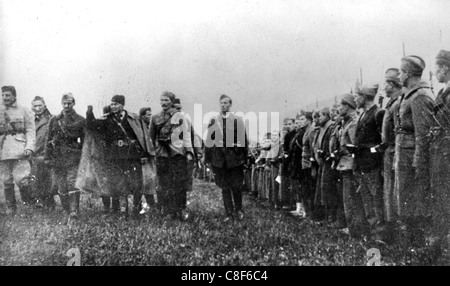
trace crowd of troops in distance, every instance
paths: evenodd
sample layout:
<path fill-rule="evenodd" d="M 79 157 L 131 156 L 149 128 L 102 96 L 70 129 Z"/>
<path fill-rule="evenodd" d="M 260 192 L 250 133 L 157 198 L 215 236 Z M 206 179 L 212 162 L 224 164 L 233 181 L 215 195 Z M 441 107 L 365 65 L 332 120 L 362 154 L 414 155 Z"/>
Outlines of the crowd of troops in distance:
<path fill-rule="evenodd" d="M 246 168 L 245 185 L 251 194 L 269 202 L 274 208 L 289 210 L 291 215 L 301 218 L 307 218 L 321 225 L 325 224 L 357 239 L 369 239 L 383 244 L 402 243 L 412 247 L 429 247 L 438 254 L 448 250 L 450 217 L 450 52 L 441 50 L 435 58 L 435 77 L 446 86 L 435 97 L 429 85 L 421 79 L 425 64 L 424 60 L 417 56 L 408 56 L 401 59 L 400 68 L 391 68 L 385 71 L 383 86 L 376 84 L 359 86 L 354 94 L 341 94 L 333 107 L 318 109 L 312 112 L 301 111 L 296 118 L 285 118 L 283 134 L 275 130 L 266 134 L 262 142 L 250 149 L 250 162 Z M 383 109 L 375 103 L 375 98 L 380 88 L 384 89 L 388 101 Z"/>
<path fill-rule="evenodd" d="M 220 113 L 210 120 L 205 143 L 181 111 L 180 99 L 170 92 L 163 92 L 160 97 L 161 112 L 152 116 L 151 108 L 142 108 L 139 115 L 126 111 L 124 95 L 113 96 L 103 115 L 95 117 L 89 105 L 84 119 L 74 111 L 75 97 L 69 93 L 62 96 L 62 112 L 52 116 L 47 109 L 43 98 L 37 96 L 32 103 L 33 115 L 28 109 L 17 105 L 15 87 L 3 85 L 0 112 L 0 162 L 7 216 L 17 213 L 14 184 L 18 185 L 23 203 L 51 210 L 55 208 L 54 194 L 58 194 L 63 208 L 72 219 L 79 216 L 80 189 L 101 196 L 104 213 L 139 214 L 151 208 L 174 219 L 188 220 L 187 193 L 191 191 L 194 170 L 205 166 L 212 171 L 216 185 L 221 188 L 225 213 L 224 220 L 243 219 L 242 192 L 247 189 L 254 196 L 270 202 L 275 208 L 288 210 L 294 216 L 310 219 L 320 224 L 326 224 L 355 238 L 372 239 L 381 243 L 393 243 L 401 238 L 413 247 L 431 246 L 438 249 L 448 249 L 450 204 L 450 52 L 441 50 L 435 58 L 435 77 L 446 86 L 435 97 L 429 85 L 421 79 L 426 62 L 418 56 L 407 56 L 401 59 L 399 67 L 386 70 L 383 88 L 389 101 L 382 110 L 375 102 L 379 85 L 362 85 L 352 94 L 341 94 L 335 108 L 323 108 L 310 112 L 304 111 L 295 119 L 287 119 L 282 134 L 277 130 L 267 133 L 263 141 L 249 148 L 246 134 L 243 139 L 237 132 L 245 128 L 244 119 L 231 112 L 232 100 L 228 95 L 220 95 Z M 129 205 L 127 197 L 133 194 L 133 203 Z"/>

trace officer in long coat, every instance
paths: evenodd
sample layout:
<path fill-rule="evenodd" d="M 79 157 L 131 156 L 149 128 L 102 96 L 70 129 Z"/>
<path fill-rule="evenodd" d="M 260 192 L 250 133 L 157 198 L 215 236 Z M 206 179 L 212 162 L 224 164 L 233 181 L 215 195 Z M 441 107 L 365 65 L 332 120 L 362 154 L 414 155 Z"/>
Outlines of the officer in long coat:
<path fill-rule="evenodd" d="M 432 136 L 430 165 L 431 167 L 431 193 L 433 197 L 432 213 L 433 217 L 433 235 L 436 240 L 433 243 L 448 250 L 449 246 L 446 238 L 449 234 L 450 228 L 450 137 L 450 51 L 441 50 L 436 57 L 436 77 L 439 82 L 446 85 L 440 90 L 437 96 L 434 108 L 435 120 L 431 132 Z"/>
<path fill-rule="evenodd" d="M 29 158 L 35 149 L 35 127 L 33 117 L 31 110 L 16 104 L 16 89 L 12 86 L 2 86 L 2 104 L 0 104 L 0 171 L 7 208 L 6 215 L 15 215 L 17 208 L 14 187 L 14 183 L 19 187 L 23 201 L 30 201 L 30 182 L 29 178 L 30 170 Z"/>
<path fill-rule="evenodd" d="M 332 167 L 332 163 L 329 145 L 330 141 L 331 135 L 335 128 L 335 124 L 331 119 L 330 109 L 324 108 L 319 111 L 319 128 L 315 136 L 314 143 L 314 152 L 315 160 L 319 165 L 315 194 L 314 207 L 316 211 L 315 218 L 318 221 L 327 220 L 331 223 L 335 222 L 337 217 L 338 197 L 338 193 L 336 187 L 336 182 L 338 173 Z"/>
<path fill-rule="evenodd" d="M 227 95 L 221 95 L 220 100 L 221 110 L 220 114 L 212 118 L 208 126 L 207 136 L 205 142 L 205 162 L 212 165 L 215 176 L 216 185 L 222 189 L 223 200 L 226 216 L 225 221 L 229 221 L 235 214 L 240 221 L 244 216 L 242 209 L 242 186 L 244 177 L 243 168 L 247 158 L 248 150 L 248 142 L 243 119 L 229 111 L 233 100 Z"/>
<path fill-rule="evenodd" d="M 415 246 L 422 246 L 424 242 L 424 231 L 428 223 L 427 218 L 430 214 L 430 175 L 429 171 L 430 147 L 430 139 L 429 132 L 434 123 L 433 113 L 434 103 L 428 84 L 420 79 L 425 66 L 424 60 L 417 56 L 408 56 L 401 59 L 400 76 L 400 81 L 405 88 L 396 111 L 397 120 L 396 129 L 395 172 L 395 193 L 397 201 L 399 218 L 405 225 L 408 242 Z"/>
<path fill-rule="evenodd" d="M 140 210 L 140 205 L 143 193 L 143 164 L 150 162 L 154 165 L 155 153 L 148 129 L 143 126 L 142 122 L 138 115 L 130 112 L 124 109 L 125 103 L 125 96 L 121 95 L 114 95 L 111 99 L 111 112 L 106 115 L 103 119 L 96 120 L 92 111 L 92 107 L 88 107 L 86 125 L 88 130 L 102 136 L 105 141 L 105 160 L 108 167 L 115 178 L 110 175 L 108 179 L 112 182 L 117 181 L 117 186 L 110 193 L 114 201 L 120 200 L 120 212 L 124 215 L 128 215 L 128 204 L 127 197 L 133 194 L 133 214 L 138 214 Z"/>
<path fill-rule="evenodd" d="M 84 141 L 84 136 L 85 118 L 77 114 L 73 108 L 75 104 L 75 99 L 71 93 L 67 93 L 62 96 L 61 102 L 63 109 L 61 113 L 51 118 L 49 125 L 49 133 L 47 138 L 44 159 L 52 170 L 52 179 L 58 191 L 63 208 L 73 219 L 78 216 L 80 197 L 80 190 L 75 186 L 82 148 Z"/>
<path fill-rule="evenodd" d="M 390 68 L 385 73 L 384 89 L 385 89 L 386 96 L 389 100 L 385 107 L 385 114 L 383 118 L 382 133 L 382 143 L 381 147 L 384 152 L 383 162 L 384 194 L 385 215 L 387 231 L 387 234 L 392 238 L 398 217 L 397 216 L 397 201 L 394 196 L 395 176 L 394 165 L 395 143 L 395 122 L 397 119 L 395 116 L 395 111 L 398 107 L 399 98 L 402 94 L 402 85 L 400 82 L 399 76 L 400 72 L 397 68 Z"/>

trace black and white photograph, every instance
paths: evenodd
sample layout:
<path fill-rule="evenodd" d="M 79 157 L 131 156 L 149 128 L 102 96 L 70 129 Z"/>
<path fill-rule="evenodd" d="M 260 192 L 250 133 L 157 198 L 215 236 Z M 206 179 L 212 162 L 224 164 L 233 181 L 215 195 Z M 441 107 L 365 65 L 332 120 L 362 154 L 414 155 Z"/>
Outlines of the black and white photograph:
<path fill-rule="evenodd" d="M 275 281 L 274 267 L 298 266 L 450 266 L 450 2 L 446 0 L 165 0 L 0 0 L 0 266 L 168 266 L 176 269 L 171 278 L 174 282 L 193 281 L 206 282 Z"/>

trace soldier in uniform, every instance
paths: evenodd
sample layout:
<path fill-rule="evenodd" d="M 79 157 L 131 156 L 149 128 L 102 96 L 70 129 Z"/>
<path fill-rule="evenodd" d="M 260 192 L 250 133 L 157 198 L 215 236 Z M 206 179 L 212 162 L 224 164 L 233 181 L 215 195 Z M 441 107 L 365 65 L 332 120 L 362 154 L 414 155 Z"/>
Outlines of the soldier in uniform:
<path fill-rule="evenodd" d="M 330 159 L 330 151 L 329 144 L 331 135 L 335 128 L 335 123 L 331 120 L 331 116 L 329 108 L 324 108 L 319 111 L 319 127 L 314 140 L 314 152 L 315 160 L 319 165 L 316 187 L 314 206 L 316 211 L 315 216 L 315 220 L 319 222 L 325 220 L 330 223 L 334 223 L 337 217 L 338 197 L 338 193 L 336 187 L 337 172 L 331 168 L 332 162 Z"/>
<path fill-rule="evenodd" d="M 152 141 L 156 146 L 156 160 L 157 174 L 160 186 L 157 194 L 159 207 L 162 208 L 163 213 L 182 220 L 188 219 L 184 203 L 186 197 L 187 167 L 194 159 L 194 151 L 192 145 L 191 134 L 188 123 L 184 115 L 172 107 L 176 96 L 172 93 L 167 91 L 161 94 L 160 101 L 162 111 L 152 117 L 150 129 L 150 134 Z"/>
<path fill-rule="evenodd" d="M 120 209 L 121 214 L 128 215 L 128 196 L 133 194 L 133 214 L 136 215 L 140 212 L 140 205 L 143 193 L 143 179 L 142 164 L 152 163 L 155 154 L 152 142 L 150 138 L 148 129 L 144 127 L 139 116 L 124 109 L 125 103 L 125 96 L 121 95 L 114 95 L 111 100 L 110 106 L 112 111 L 102 119 L 95 119 L 91 106 L 88 107 L 86 125 L 89 130 L 101 135 L 105 140 L 105 163 L 110 170 L 111 175 L 107 178 L 112 182 L 116 182 L 116 186 L 111 190 L 111 194 L 113 205 L 113 211 L 116 210 L 115 202 L 119 199 Z"/>
<path fill-rule="evenodd" d="M 383 119 L 382 132 L 382 150 L 384 150 L 384 165 L 383 169 L 384 175 L 384 195 L 385 215 L 387 231 L 387 235 L 392 239 L 392 235 L 394 234 L 395 224 L 398 219 L 397 216 L 397 208 L 396 204 L 397 202 L 394 196 L 395 175 L 394 166 L 395 142 L 395 127 L 394 123 L 397 119 L 395 116 L 395 111 L 397 107 L 399 99 L 402 94 L 402 86 L 399 77 L 400 71 L 396 68 L 390 68 L 385 73 L 385 78 L 384 87 L 386 95 L 389 100 L 385 107 L 385 114 Z"/>
<path fill-rule="evenodd" d="M 340 134 L 340 146 L 338 154 L 337 152 L 338 163 L 336 168 L 340 173 L 342 179 L 343 201 L 346 223 L 349 233 L 353 237 L 359 237 L 367 234 L 367 224 L 361 194 L 356 192 L 358 184 L 353 174 L 354 164 L 354 160 L 353 149 L 350 148 L 355 145 L 356 128 L 358 117 L 356 110 L 357 107 L 354 96 L 350 94 L 345 94 L 341 96 L 341 101 L 338 107 L 339 112 L 339 116 L 343 118 L 342 128 Z"/>
<path fill-rule="evenodd" d="M 35 115 L 35 124 L 36 134 L 35 151 L 31 160 L 32 164 L 31 173 L 34 180 L 33 189 L 33 194 L 37 199 L 36 206 L 44 206 L 47 210 L 52 210 L 55 208 L 54 191 L 52 187 L 51 174 L 50 170 L 45 165 L 44 159 L 45 151 L 45 145 L 49 130 L 49 124 L 52 116 L 46 106 L 44 99 L 37 95 L 32 102 L 32 110 Z"/>
<path fill-rule="evenodd" d="M 44 159 L 47 165 L 51 167 L 52 177 L 53 183 L 57 189 L 64 210 L 73 218 L 77 217 L 79 212 L 80 190 L 75 186 L 84 138 L 85 118 L 77 114 L 73 108 L 75 104 L 75 99 L 71 93 L 67 93 L 62 96 L 61 102 L 63 109 L 61 113 L 55 116 L 50 119 L 48 136 L 46 141 Z"/>
<path fill-rule="evenodd" d="M 431 146 L 431 193 L 433 196 L 433 224 L 432 231 L 433 239 L 432 244 L 438 247 L 439 253 L 441 249 L 449 250 L 448 239 L 450 228 L 450 135 L 450 51 L 441 50 L 436 57 L 436 77 L 439 82 L 445 84 L 444 88 L 440 90 L 437 96 L 434 111 L 436 121 L 434 123 L 431 132 L 433 140 Z"/>
<path fill-rule="evenodd" d="M 427 224 L 427 218 L 430 214 L 429 209 L 430 176 L 429 171 L 430 141 L 429 132 L 434 123 L 433 114 L 434 102 L 428 84 L 420 79 L 425 66 L 424 60 L 417 56 L 408 56 L 401 59 L 400 80 L 405 89 L 401 97 L 396 112 L 397 119 L 396 130 L 395 171 L 395 191 L 398 207 L 398 216 L 405 225 L 408 242 L 415 246 L 423 246 L 424 240 L 424 231 Z"/>
<path fill-rule="evenodd" d="M 14 215 L 17 209 L 15 196 L 14 183 L 18 186 L 22 197 L 22 201 L 26 202 L 30 202 L 30 182 L 29 178 L 30 170 L 29 158 L 35 149 L 35 127 L 32 112 L 28 109 L 17 105 L 16 98 L 16 90 L 14 86 L 2 86 L 2 103 L 0 106 L 0 171 L 7 208 L 6 215 Z"/>
<path fill-rule="evenodd" d="M 378 89 L 378 85 L 374 85 L 370 86 L 364 85 L 357 91 L 356 100 L 357 108 L 362 108 L 363 111 L 358 119 L 356 129 L 355 142 L 356 150 L 354 160 L 354 170 L 359 184 L 358 191 L 361 194 L 364 205 L 366 218 L 369 223 L 372 236 L 376 240 L 384 240 L 385 225 L 384 220 L 383 186 L 382 175 L 382 151 L 380 150 L 382 122 L 384 114 L 374 102 Z"/>
<path fill-rule="evenodd" d="M 248 150 L 248 143 L 243 119 L 230 112 L 232 100 L 228 95 L 221 95 L 220 100 L 221 110 L 220 114 L 212 118 L 209 124 L 205 144 L 205 162 L 211 164 L 215 175 L 216 185 L 222 189 L 223 202 L 226 214 L 225 221 L 229 221 L 235 213 L 239 220 L 243 219 L 244 215 L 242 211 L 242 186 L 244 177 L 243 168 L 247 158 Z"/>

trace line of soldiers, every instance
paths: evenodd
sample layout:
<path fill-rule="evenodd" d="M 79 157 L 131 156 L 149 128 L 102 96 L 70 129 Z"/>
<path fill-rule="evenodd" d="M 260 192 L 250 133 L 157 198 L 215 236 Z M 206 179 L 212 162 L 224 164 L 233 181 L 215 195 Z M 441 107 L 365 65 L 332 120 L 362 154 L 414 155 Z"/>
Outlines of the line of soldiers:
<path fill-rule="evenodd" d="M 267 200 L 276 208 L 294 209 L 290 214 L 304 218 L 308 217 L 317 222 L 325 222 L 357 238 L 369 238 L 386 243 L 401 241 L 413 246 L 429 245 L 437 249 L 448 248 L 450 219 L 450 56 L 450 51 L 440 51 L 436 57 L 436 79 L 446 85 L 439 93 L 435 100 L 429 85 L 421 79 L 425 64 L 424 60 L 417 56 L 408 56 L 401 59 L 400 69 L 390 67 L 385 74 L 384 89 L 389 101 L 383 110 L 374 102 L 379 85 L 362 85 L 354 94 L 342 94 L 339 99 L 339 105 L 335 111 L 325 108 L 311 112 L 302 112 L 298 119 L 286 119 L 282 143 L 278 131 L 268 132 L 257 150 L 260 154 L 251 156 L 256 160 L 247 182 L 253 181 L 253 194 Z M 266 178 L 270 178 L 271 182 L 265 183 Z"/>
<path fill-rule="evenodd" d="M 71 218 L 77 218 L 79 213 L 80 199 L 80 190 L 88 191 L 102 198 L 104 213 L 129 214 L 128 196 L 133 195 L 132 213 L 137 214 L 143 211 L 142 206 L 153 206 L 165 215 L 186 220 L 189 216 L 186 211 L 188 191 L 192 190 L 192 176 L 196 161 L 202 158 L 202 139 L 196 135 L 190 122 L 182 113 L 180 100 L 172 93 L 164 92 L 160 97 L 162 112 L 152 116 L 150 107 L 141 109 L 139 116 L 124 109 L 126 98 L 122 95 L 116 95 L 112 97 L 110 105 L 104 108 L 104 114 L 99 118 L 94 117 L 92 106 L 88 106 L 85 119 L 74 111 L 75 99 L 71 93 L 64 94 L 61 99 L 62 111 L 57 115 L 52 116 L 46 107 L 44 99 L 38 96 L 32 100 L 32 111 L 17 105 L 15 86 L 2 86 L 2 104 L 0 108 L 0 165 L 6 204 L 6 215 L 14 215 L 17 210 L 15 191 L 15 183 L 18 187 L 24 204 L 54 210 L 56 204 L 54 197 L 58 193 L 63 208 Z"/>

